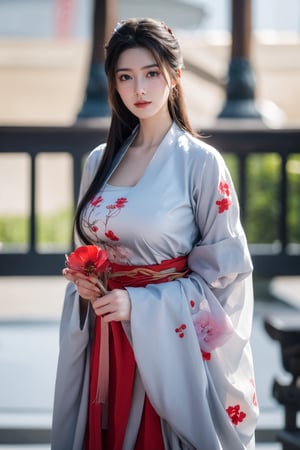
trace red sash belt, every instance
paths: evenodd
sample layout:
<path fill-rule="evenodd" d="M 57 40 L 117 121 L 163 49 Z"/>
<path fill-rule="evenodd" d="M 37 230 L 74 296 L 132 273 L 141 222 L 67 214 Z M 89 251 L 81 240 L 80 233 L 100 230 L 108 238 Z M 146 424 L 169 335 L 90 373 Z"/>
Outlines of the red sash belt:
<path fill-rule="evenodd" d="M 160 283 L 174 280 L 178 278 L 181 278 L 187 275 L 189 271 L 187 267 L 187 257 L 182 256 L 172 259 L 163 261 L 162 264 L 142 266 L 133 266 L 116 264 L 112 263 L 111 266 L 111 271 L 109 277 L 109 282 L 108 284 L 110 289 L 132 287 L 144 287 L 148 284 L 155 283 Z"/>

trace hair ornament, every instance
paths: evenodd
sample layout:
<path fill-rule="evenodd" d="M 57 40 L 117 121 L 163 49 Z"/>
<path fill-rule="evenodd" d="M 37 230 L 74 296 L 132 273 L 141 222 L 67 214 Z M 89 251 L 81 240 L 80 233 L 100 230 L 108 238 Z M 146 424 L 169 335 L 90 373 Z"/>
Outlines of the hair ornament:
<path fill-rule="evenodd" d="M 123 26 L 124 22 L 125 21 L 119 21 L 121 22 L 117 22 L 117 24 L 115 26 L 111 35 L 111 37 L 116 33 L 117 33 L 119 29 Z M 108 47 L 109 43 L 110 42 L 106 42 L 104 46 L 104 47 L 105 53 Z"/>
<path fill-rule="evenodd" d="M 162 25 L 167 32 L 168 30 L 168 32 L 171 36 L 175 38 L 175 36 L 172 29 L 167 25 L 166 24 L 165 22 L 161 22 Z"/>
<path fill-rule="evenodd" d="M 123 26 L 123 22 L 121 21 L 122 22 L 118 22 L 114 28 L 113 33 L 119 32 L 117 31 Z"/>

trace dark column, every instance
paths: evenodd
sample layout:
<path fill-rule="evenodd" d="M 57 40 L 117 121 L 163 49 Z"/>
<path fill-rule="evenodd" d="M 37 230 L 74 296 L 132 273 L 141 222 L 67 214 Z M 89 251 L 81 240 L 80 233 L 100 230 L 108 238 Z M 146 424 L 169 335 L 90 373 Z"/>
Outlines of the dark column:
<path fill-rule="evenodd" d="M 104 70 L 104 58 L 105 60 L 104 48 L 105 44 L 113 31 L 117 21 L 117 0 L 94 0 L 93 29 L 91 54 L 91 58 L 84 101 L 81 109 L 78 115 L 78 119 L 87 118 L 103 117 L 110 115 L 110 110 L 107 99 L 107 87 L 106 76 Z"/>
<path fill-rule="evenodd" d="M 251 0 L 232 0 L 232 34 L 231 59 L 229 64 L 228 75 L 226 90 L 226 99 L 225 104 L 219 116 L 221 118 L 260 118 L 261 116 L 256 107 L 255 102 L 255 79 L 250 60 L 251 38 Z"/>

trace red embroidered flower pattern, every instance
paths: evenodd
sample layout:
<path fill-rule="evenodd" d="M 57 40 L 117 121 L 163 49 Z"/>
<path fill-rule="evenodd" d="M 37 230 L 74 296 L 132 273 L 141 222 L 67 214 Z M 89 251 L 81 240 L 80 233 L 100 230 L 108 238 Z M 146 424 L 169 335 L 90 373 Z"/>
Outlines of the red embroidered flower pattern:
<path fill-rule="evenodd" d="M 258 406 L 257 398 L 256 393 L 254 390 L 252 401 L 254 406 Z"/>
<path fill-rule="evenodd" d="M 120 213 L 121 209 L 125 206 L 128 201 L 126 197 L 120 197 L 112 204 L 106 205 L 106 213 L 103 221 L 104 225 L 104 234 L 110 241 L 115 242 L 119 241 L 120 239 L 108 226 L 109 221 Z M 91 220 L 93 216 L 95 209 L 102 206 L 103 198 L 101 194 L 97 196 L 93 196 L 90 202 L 90 207 L 87 215 L 88 217 L 84 222 L 87 227 L 95 236 L 96 242 L 102 245 L 106 244 L 104 241 L 100 240 L 97 234 L 99 231 L 99 226 L 98 224 L 102 222 L 96 217 L 96 220 Z"/>
<path fill-rule="evenodd" d="M 110 210 L 114 210 L 118 208 L 117 207 L 116 204 L 109 204 L 111 205 L 107 205 L 106 208 L 106 209 Z"/>
<path fill-rule="evenodd" d="M 105 232 L 105 236 L 109 239 L 113 241 L 119 241 L 119 239 L 114 233 L 112 230 L 109 230 Z"/>
<path fill-rule="evenodd" d="M 246 413 L 240 410 L 240 405 L 238 404 L 234 406 L 229 406 L 226 410 L 226 411 L 232 422 L 235 426 L 236 426 L 245 419 L 246 415 Z"/>
<path fill-rule="evenodd" d="M 194 300 L 190 300 L 190 306 L 193 310 L 195 307 L 195 301 Z"/>
<path fill-rule="evenodd" d="M 106 208 L 110 210 L 121 209 L 119 208 L 124 208 L 124 207 L 128 200 L 124 197 L 120 197 L 122 198 L 118 198 L 114 204 L 107 205 Z"/>
<path fill-rule="evenodd" d="M 176 328 L 175 331 L 181 339 L 183 338 L 185 334 L 184 335 L 184 331 L 187 327 L 186 328 L 186 324 L 181 324 L 180 327 Z"/>
<path fill-rule="evenodd" d="M 105 236 L 112 241 L 119 241 L 119 237 L 111 230 L 107 230 L 107 226 L 110 219 L 115 216 L 119 214 L 121 209 L 124 208 L 125 204 L 128 202 L 127 198 L 123 197 L 119 197 L 114 204 L 107 205 L 106 208 L 109 211 L 106 216 L 105 227 Z"/>
<path fill-rule="evenodd" d="M 102 196 L 100 195 L 97 197 L 93 196 L 91 200 L 90 201 L 91 205 L 96 206 L 98 206 L 103 200 Z"/>
<path fill-rule="evenodd" d="M 219 213 L 223 213 L 225 211 L 229 209 L 229 207 L 231 204 L 232 203 L 230 199 L 226 198 L 224 198 L 221 200 L 216 201 L 216 205 L 218 206 L 218 211 Z"/>
<path fill-rule="evenodd" d="M 219 347 L 225 344 L 226 341 L 228 340 L 232 333 L 232 326 L 230 322 L 226 316 L 215 317 L 211 312 L 205 310 L 201 310 L 193 315 L 192 318 L 198 340 L 201 350 L 206 352 L 210 352 Z"/>
<path fill-rule="evenodd" d="M 256 390 L 255 383 L 255 382 L 253 378 L 252 379 L 251 377 L 250 382 L 254 389 L 252 400 L 254 406 L 258 406 L 257 398 L 255 388 Z"/>
<path fill-rule="evenodd" d="M 128 202 L 127 197 L 119 197 L 112 201 L 112 203 L 108 203 L 105 194 L 101 195 L 99 194 L 92 197 L 84 212 L 82 219 L 84 227 L 92 234 L 92 241 L 109 252 L 109 258 L 111 262 L 128 263 L 130 253 L 128 248 L 122 246 L 121 239 L 113 228 L 113 219 L 119 215 Z"/>
<path fill-rule="evenodd" d="M 219 193 L 224 197 L 220 200 L 216 200 L 216 204 L 218 207 L 218 213 L 220 214 L 229 209 L 230 206 L 232 202 L 231 203 L 230 196 L 230 188 L 228 183 L 224 181 L 220 181 L 219 186 L 218 184 L 218 189 Z"/>
<path fill-rule="evenodd" d="M 221 181 L 220 180 L 219 186 L 218 188 L 220 193 L 223 195 L 227 196 L 228 198 L 230 195 L 230 189 L 228 183 Z"/>
<path fill-rule="evenodd" d="M 127 199 L 123 197 L 117 199 L 115 205 L 116 203 L 117 208 L 123 208 L 127 202 Z"/>
<path fill-rule="evenodd" d="M 201 352 L 203 360 L 207 361 L 211 360 L 211 353 L 209 352 L 204 352 L 206 351 L 201 350 Z"/>

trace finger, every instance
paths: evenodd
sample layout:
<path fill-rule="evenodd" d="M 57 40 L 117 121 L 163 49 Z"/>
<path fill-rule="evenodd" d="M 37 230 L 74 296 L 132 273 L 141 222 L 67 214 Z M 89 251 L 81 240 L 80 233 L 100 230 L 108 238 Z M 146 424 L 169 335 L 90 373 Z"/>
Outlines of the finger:
<path fill-rule="evenodd" d="M 97 286 L 98 288 L 98 281 L 97 277 L 96 277 L 92 275 L 86 275 L 80 272 L 76 272 L 69 269 L 67 269 L 71 275 L 72 275 L 74 279 L 86 280 L 87 281 L 93 285 Z"/>
<path fill-rule="evenodd" d="M 100 288 L 89 279 L 85 279 L 79 278 L 77 280 L 77 285 L 89 289 L 93 290 L 95 292 L 101 292 Z"/>
<path fill-rule="evenodd" d="M 109 314 L 102 315 L 103 319 L 104 322 L 108 323 L 114 321 L 118 321 L 122 320 L 117 312 L 113 312 L 111 313 L 107 313 Z"/>
<path fill-rule="evenodd" d="M 109 294 L 105 295 L 100 298 L 95 299 L 92 305 L 95 312 L 98 316 L 102 316 L 106 322 L 125 320 L 130 320 L 131 305 L 127 293 L 126 296 L 122 290 L 122 292 L 116 291 L 111 291 Z"/>
<path fill-rule="evenodd" d="M 93 303 L 97 297 L 97 294 L 89 290 L 80 288 L 76 290 L 80 296 L 81 297 Z"/>
<path fill-rule="evenodd" d="M 68 268 L 64 268 L 63 270 L 62 268 L 62 275 L 68 279 L 74 281 L 78 278 L 85 279 L 89 278 L 79 272 L 74 271 Z"/>
<path fill-rule="evenodd" d="M 88 279 L 83 279 L 79 278 L 77 279 L 76 279 L 75 283 L 78 291 L 88 293 L 94 298 L 101 295 L 101 291 L 98 286 L 97 286 L 94 284 Z"/>
<path fill-rule="evenodd" d="M 109 301 L 109 299 L 107 295 L 103 295 L 105 296 L 99 296 L 92 301 L 92 305 L 94 310 L 97 315 L 102 316 L 103 316 L 112 312 L 113 308 L 112 304 Z"/>
<path fill-rule="evenodd" d="M 106 308 L 105 313 L 109 312 L 107 308 L 111 308 L 111 304 L 107 298 L 107 295 L 100 295 L 95 298 L 93 302 L 93 307 L 94 309 L 99 311 L 104 309 L 105 308 Z"/>
<path fill-rule="evenodd" d="M 65 276 L 63 277 L 69 281 L 73 281 L 73 282 L 75 281 L 75 277 L 70 273 L 69 269 L 63 269 L 62 271 L 62 275 Z"/>

